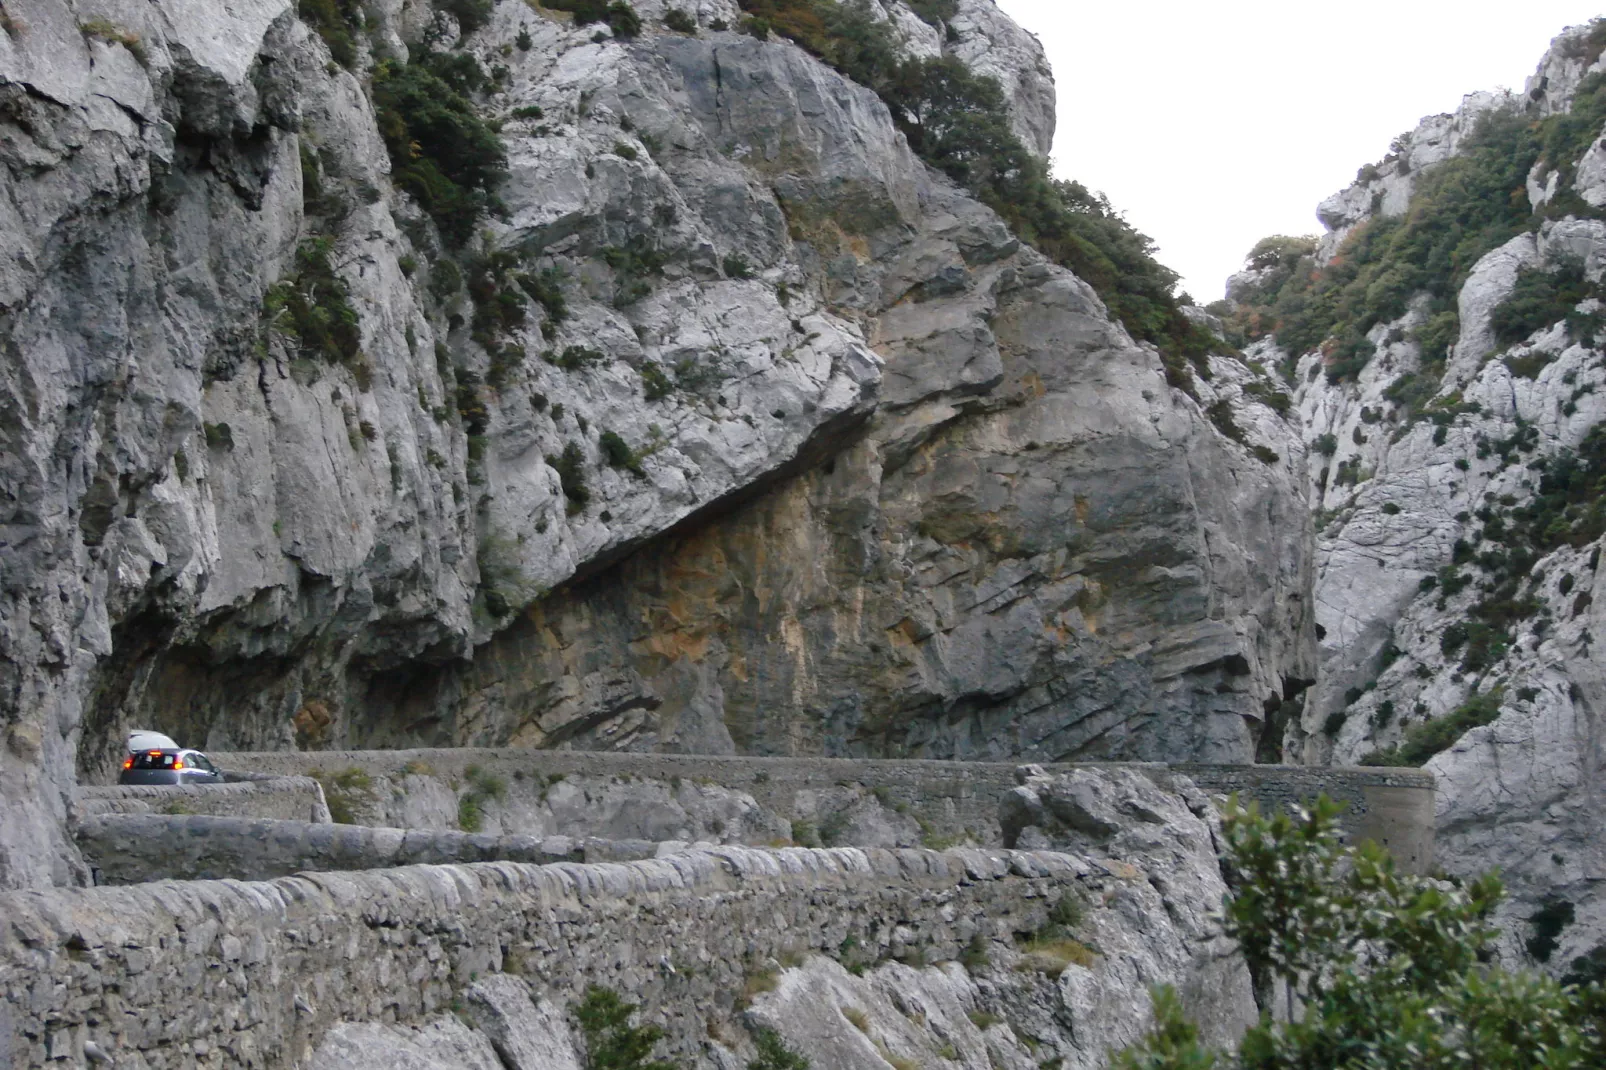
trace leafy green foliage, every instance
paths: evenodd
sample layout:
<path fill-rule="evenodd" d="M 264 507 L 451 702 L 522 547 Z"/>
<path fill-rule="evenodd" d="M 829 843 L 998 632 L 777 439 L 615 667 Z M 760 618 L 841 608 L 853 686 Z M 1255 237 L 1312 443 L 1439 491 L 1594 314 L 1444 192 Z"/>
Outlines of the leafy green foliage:
<path fill-rule="evenodd" d="M 611 467 L 626 470 L 639 477 L 645 475 L 640 456 L 622 437 L 612 430 L 604 430 L 599 437 L 599 443 L 605 460 Z"/>
<path fill-rule="evenodd" d="M 684 10 L 676 8 L 667 9 L 662 20 L 668 29 L 681 33 L 695 35 L 697 31 L 697 24 L 694 17 Z"/>
<path fill-rule="evenodd" d="M 467 95 L 478 88 L 483 78 L 476 61 L 463 53 L 453 57 L 430 53 L 411 65 L 398 67 L 386 60 L 373 71 L 372 86 L 377 122 L 391 159 L 393 181 L 416 198 L 450 244 L 461 245 L 471 236 L 476 221 L 490 203 L 492 189 L 504 174 L 506 154 L 502 139 L 494 126 L 479 117 Z"/>
<path fill-rule="evenodd" d="M 591 985 L 580 1003 L 575 1005 L 574 1012 L 585 1038 L 586 1070 L 677 1070 L 673 1063 L 651 1058 L 652 1052 L 664 1035 L 663 1030 L 655 1026 L 631 1026 L 630 1021 L 637 1007 L 626 1002 L 613 990 Z"/>
<path fill-rule="evenodd" d="M 1312 256 L 1279 238 L 1256 246 L 1251 258 L 1276 267 L 1273 277 L 1245 298 L 1237 324 L 1252 338 L 1274 330 L 1280 344 L 1294 356 L 1325 346 L 1330 380 L 1351 379 L 1370 358 L 1374 348 L 1365 336 L 1375 325 L 1399 318 L 1415 294 L 1428 295 L 1429 323 L 1415 336 L 1429 365 L 1441 360 L 1456 331 L 1455 294 L 1478 258 L 1536 223 L 1526 196 L 1525 177 L 1541 153 L 1541 134 L 1517 109 L 1505 109 L 1484 114 L 1458 154 L 1424 174 L 1417 183 L 1407 212 L 1402 217 L 1375 218 L 1355 229 L 1331 263 L 1319 268 Z"/>
<path fill-rule="evenodd" d="M 1486 693 L 1474 695 L 1444 716 L 1426 720 L 1409 728 L 1400 744 L 1385 749 L 1372 751 L 1358 759 L 1361 766 L 1419 766 L 1451 746 L 1471 729 L 1492 723 L 1498 716 L 1504 690 L 1497 687 Z"/>
<path fill-rule="evenodd" d="M 1119 1053 L 1113 1065 L 1118 1070 L 1211 1070 L 1218 1065 L 1218 1055 L 1200 1044 L 1198 1028 L 1186 1018 L 1175 990 L 1169 985 L 1157 987 L 1153 995 L 1156 1026 L 1142 1042 Z"/>
<path fill-rule="evenodd" d="M 585 456 L 579 445 L 571 441 L 567 443 L 560 455 L 548 455 L 545 459 L 547 464 L 558 473 L 562 490 L 567 500 L 566 509 L 569 516 L 581 512 L 590 501 L 590 492 L 584 480 Z"/>
<path fill-rule="evenodd" d="M 747 1070 L 810 1070 L 811 1064 L 807 1058 L 787 1048 L 782 1039 L 775 1031 L 767 1028 L 758 1031 L 755 1037 L 755 1044 L 758 1054 L 756 1058 L 747 1064 Z"/>
<path fill-rule="evenodd" d="M 1492 310 L 1490 322 L 1497 341 L 1507 346 L 1523 341 L 1536 331 L 1567 319 L 1578 303 L 1591 296 L 1598 296 L 1597 288 L 1586 279 L 1582 262 L 1573 258 L 1551 269 L 1520 268 L 1512 293 Z"/>
<path fill-rule="evenodd" d="M 818 0 L 740 0 L 752 23 L 792 40 L 854 80 L 879 93 L 912 146 L 926 162 L 963 185 L 1006 220 L 1017 235 L 1089 283 L 1135 339 L 1154 343 L 1161 351 L 1170 383 L 1192 390 L 1190 367 L 1204 375 L 1215 339 L 1184 316 L 1173 292 L 1179 276 L 1155 261 L 1153 241 L 1129 226 L 1104 198 L 1077 183 L 1052 180 L 1046 164 L 1026 149 L 1011 129 L 1002 89 L 994 78 L 977 75 L 952 56 L 902 61 L 885 23 L 876 20 L 863 4 Z M 939 1 L 921 7 L 941 17 L 947 5 Z"/>
<path fill-rule="evenodd" d="M 336 273 L 330 259 L 333 240 L 322 236 L 307 239 L 297 248 L 294 273 L 271 286 L 263 299 L 263 315 L 267 327 L 293 340 L 302 356 L 337 362 L 358 358 L 361 339 L 359 317 L 350 302 L 349 286 Z"/>
<path fill-rule="evenodd" d="M 1226 930 L 1242 947 L 1263 1004 L 1275 983 L 1289 987 L 1301 1001 L 1299 1021 L 1275 1021 L 1268 1014 L 1244 1036 L 1233 1064 L 1242 1070 L 1441 1070 L 1473 1066 L 1484 1070 L 1585 1070 L 1606 1061 L 1606 995 L 1599 986 L 1565 988 L 1552 980 L 1480 965 L 1491 950 L 1488 917 L 1503 894 L 1497 879 L 1489 875 L 1458 885 L 1398 874 L 1386 851 L 1369 842 L 1355 848 L 1340 847 L 1339 806 L 1323 797 L 1306 810 L 1269 817 L 1232 805 L 1225 816 L 1226 861 L 1234 882 L 1224 908 Z M 1215 1053 L 1201 1045 L 1176 1006 L 1174 993 L 1163 988 L 1155 993 L 1157 1028 L 1141 1045 L 1122 1054 L 1116 1065 L 1127 1070 L 1207 1070 Z"/>
<path fill-rule="evenodd" d="M 673 390 L 673 383 L 657 362 L 645 362 L 641 369 L 641 375 L 645 399 L 650 401 L 660 399 L 669 395 Z"/>
<path fill-rule="evenodd" d="M 1606 121 L 1606 74 L 1597 72 L 1583 79 L 1575 92 L 1572 107 L 1566 114 L 1551 117 L 1543 126 L 1540 159 L 1551 169 L 1559 171 L 1558 190 L 1571 190 L 1576 176 L 1576 162 L 1599 136 Z M 1606 33 L 1606 22 L 1596 20 L 1594 34 Z"/>
<path fill-rule="evenodd" d="M 297 11 L 299 18 L 318 33 L 329 49 L 333 59 L 342 66 L 351 68 L 357 60 L 355 33 L 364 26 L 363 7 L 359 0 L 298 0 Z"/>
<path fill-rule="evenodd" d="M 642 235 L 635 235 L 623 245 L 604 248 L 598 255 L 615 273 L 615 291 L 612 304 L 621 308 L 639 301 L 651 292 L 649 278 L 661 275 L 668 256 Z"/>

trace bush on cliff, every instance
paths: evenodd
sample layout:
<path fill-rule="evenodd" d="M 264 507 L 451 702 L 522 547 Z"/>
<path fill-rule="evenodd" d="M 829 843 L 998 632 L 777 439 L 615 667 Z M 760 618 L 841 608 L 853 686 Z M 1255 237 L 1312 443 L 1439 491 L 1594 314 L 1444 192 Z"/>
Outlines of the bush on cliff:
<path fill-rule="evenodd" d="M 615 991 L 592 985 L 574 1011 L 585 1040 L 586 1070 L 678 1070 L 673 1063 L 651 1058 L 653 1050 L 665 1034 L 658 1026 L 634 1026 L 629 1023 L 638 1007 L 624 1001 Z"/>
<path fill-rule="evenodd" d="M 375 67 L 372 80 L 377 122 L 391 159 L 393 182 L 416 198 L 450 245 L 462 245 L 472 234 L 475 222 L 491 202 L 491 190 L 504 174 L 506 152 L 498 130 L 478 115 L 467 94 L 476 90 L 484 77 L 471 57 L 428 54 L 417 62 L 403 67 L 386 60 Z"/>
<path fill-rule="evenodd" d="M 1156 1028 L 1142 1043 L 1120 1054 L 1115 1065 L 1126 1070 L 1197 1070 L 1233 1066 L 1248 1070 L 1404 1070 L 1475 1067 L 1485 1070 L 1585 1070 L 1606 1065 L 1606 994 L 1598 984 L 1564 986 L 1548 978 L 1487 966 L 1494 931 L 1486 924 L 1503 891 L 1492 874 L 1462 884 L 1398 874 L 1385 850 L 1369 843 L 1357 848 L 1342 847 L 1337 821 L 1341 807 L 1324 797 L 1294 816 L 1230 808 L 1225 818 L 1226 858 L 1233 886 L 1224 906 L 1225 928 L 1244 950 L 1262 1007 L 1276 989 L 1286 987 L 1303 1005 L 1299 1022 L 1274 1021 L 1268 1013 L 1245 1035 L 1235 1055 L 1203 1046 L 1169 987 L 1155 992 Z"/>

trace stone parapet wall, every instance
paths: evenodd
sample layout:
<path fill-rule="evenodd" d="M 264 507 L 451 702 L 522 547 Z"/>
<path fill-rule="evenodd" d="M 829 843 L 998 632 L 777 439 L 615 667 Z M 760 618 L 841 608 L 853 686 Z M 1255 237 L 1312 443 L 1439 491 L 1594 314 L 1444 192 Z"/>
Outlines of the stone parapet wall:
<path fill-rule="evenodd" d="M 1000 939 L 1042 927 L 1061 886 L 1092 873 L 1091 863 L 1063 854 L 982 850 L 761 849 L 720 847 L 629 863 L 532 865 L 507 862 L 306 875 L 255 883 L 232 881 L 167 882 L 125 887 L 4 893 L 0 906 L 0 1066 L 83 1065 L 86 1040 L 121 1064 L 155 1069 L 203 1066 L 286 1067 L 297 1064 L 337 1021 L 408 1021 L 448 1009 L 474 977 L 500 971 L 523 975 L 561 999 L 575 997 L 589 984 L 607 985 L 659 1010 L 671 1057 L 699 1052 L 712 1012 L 729 1013 L 750 973 L 780 958 L 855 947 L 870 960 L 883 957 L 953 958 L 975 935 Z"/>
<path fill-rule="evenodd" d="M 424 769 L 433 780 L 463 786 L 471 769 L 499 778 L 514 801 L 546 792 L 556 777 L 609 777 L 669 782 L 703 782 L 750 794 L 762 807 L 788 820 L 813 817 L 818 796 L 849 784 L 871 791 L 891 807 L 915 816 L 932 838 L 969 837 L 984 843 L 1001 843 L 996 811 L 1000 796 L 1015 785 L 1018 763 L 880 759 L 793 758 L 467 748 L 382 751 L 269 752 L 213 755 L 226 768 L 290 775 L 358 770 L 370 776 L 396 778 L 403 769 Z M 1420 769 L 1134 763 L 1106 765 L 1045 764 L 1049 773 L 1081 768 L 1134 768 L 1168 789 L 1180 773 L 1210 793 L 1235 793 L 1268 807 L 1280 807 L 1326 793 L 1347 806 L 1343 820 L 1348 833 L 1388 845 L 1407 870 L 1426 871 L 1433 863 L 1434 776 Z"/>
<path fill-rule="evenodd" d="M 662 848 L 655 842 L 478 834 L 431 829 L 401 829 L 248 818 L 153 814 L 107 814 L 87 817 L 75 827 L 76 840 L 99 885 L 124 885 L 164 879 L 193 880 L 231 879 L 261 881 L 308 871 L 353 871 L 415 865 L 461 864 L 498 861 L 529 863 L 627 861 L 654 857 Z"/>
<path fill-rule="evenodd" d="M 1243 801 L 1256 801 L 1264 808 L 1281 808 L 1325 794 L 1346 807 L 1342 818 L 1352 839 L 1370 839 L 1388 848 L 1405 872 L 1428 873 L 1435 866 L 1435 775 L 1423 769 L 1384 767 L 1234 766 L 1181 764 L 1168 767 L 1175 772 L 1187 776 L 1207 792 L 1239 795 Z"/>
<path fill-rule="evenodd" d="M 85 786 L 77 789 L 74 799 L 78 818 L 107 814 L 181 814 L 258 818 L 308 822 L 328 822 L 331 818 L 321 785 L 309 776 L 293 774 L 270 775 L 258 772 L 236 778 L 232 775 L 229 783 L 208 785 L 135 785 Z"/>

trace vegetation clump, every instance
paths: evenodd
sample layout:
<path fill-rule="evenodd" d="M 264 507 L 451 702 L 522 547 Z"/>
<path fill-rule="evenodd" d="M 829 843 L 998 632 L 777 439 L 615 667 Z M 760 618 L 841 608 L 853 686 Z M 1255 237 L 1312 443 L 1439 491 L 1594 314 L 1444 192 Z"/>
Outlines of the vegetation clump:
<path fill-rule="evenodd" d="M 1492 723 L 1498 717 L 1504 690 L 1497 687 L 1488 692 L 1473 696 L 1442 717 L 1431 718 L 1410 727 L 1401 743 L 1385 749 L 1374 750 L 1359 758 L 1359 764 L 1367 766 L 1421 766 L 1434 756 L 1450 747 L 1471 729 Z"/>
<path fill-rule="evenodd" d="M 561 487 L 566 499 L 566 510 L 569 516 L 583 511 L 590 500 L 590 492 L 584 479 L 585 456 L 580 446 L 572 441 L 566 444 L 560 455 L 548 455 L 545 459 L 547 463 L 559 476 Z"/>
<path fill-rule="evenodd" d="M 628 471 L 639 477 L 645 477 L 640 454 L 629 446 L 623 437 L 611 430 L 604 430 L 599 437 L 599 442 L 604 458 L 611 467 Z"/>
<path fill-rule="evenodd" d="M 322 787 L 332 822 L 343 824 L 359 824 L 359 811 L 374 802 L 374 791 L 372 777 L 362 769 L 353 766 L 337 772 L 327 773 L 322 770 L 312 770 L 311 775 Z"/>
<path fill-rule="evenodd" d="M 346 68 L 354 67 L 357 57 L 357 34 L 364 26 L 363 6 L 359 0 L 297 0 L 297 15 L 322 38 L 335 62 Z"/>
<path fill-rule="evenodd" d="M 1226 868 L 1235 876 L 1224 906 L 1224 927 L 1243 949 L 1260 1003 L 1267 1007 L 1275 986 L 1288 990 L 1302 1009 L 1296 1020 L 1279 1020 L 1268 1014 L 1247 1031 L 1234 1054 L 1204 1046 L 1169 985 L 1154 991 L 1156 1026 L 1145 1040 L 1121 1053 L 1113 1063 L 1120 1070 L 1205 1070 L 1231 1066 L 1246 1070 L 1449 1068 L 1584 1070 L 1606 1063 L 1606 994 L 1598 984 L 1565 986 L 1547 978 L 1489 967 L 1494 932 L 1487 923 L 1503 892 L 1494 875 L 1454 883 L 1399 874 L 1386 850 L 1373 843 L 1344 848 L 1337 820 L 1342 807 L 1323 796 L 1308 808 L 1270 817 L 1232 805 L 1224 817 Z"/>
<path fill-rule="evenodd" d="M 756 1058 L 748 1062 L 746 1070 L 810 1070 L 811 1064 L 809 1059 L 787 1047 L 781 1037 L 772 1029 L 760 1028 L 755 1036 Z"/>
<path fill-rule="evenodd" d="M 614 271 L 616 282 L 613 303 L 615 307 L 622 308 L 635 303 L 652 292 L 648 278 L 661 275 L 668 256 L 642 235 L 635 235 L 622 245 L 606 247 L 600 251 L 600 258 Z"/>
<path fill-rule="evenodd" d="M 483 85 L 483 73 L 471 56 L 430 53 L 404 67 L 387 60 L 375 66 L 372 82 L 376 119 L 392 162 L 392 181 L 415 197 L 450 245 L 462 245 L 472 234 L 475 222 L 491 203 L 493 189 L 505 173 L 506 150 L 496 128 L 478 115 L 468 96 Z"/>
<path fill-rule="evenodd" d="M 507 785 L 504 779 L 483 769 L 477 765 L 470 765 L 465 771 L 468 787 L 459 798 L 458 813 L 458 825 L 464 832 L 475 833 L 482 831 L 485 809 L 489 803 L 502 800 L 506 796 Z"/>
<path fill-rule="evenodd" d="M 614 990 L 592 985 L 573 1010 L 584 1037 L 586 1053 L 585 1070 L 677 1070 L 673 1063 L 652 1058 L 653 1051 L 665 1035 L 660 1027 L 630 1025 L 637 1007 L 624 1001 Z"/>
<path fill-rule="evenodd" d="M 1569 335 L 1578 338 L 1587 328 L 1582 316 L 1576 313 L 1575 306 L 1587 298 L 1600 296 L 1598 288 L 1586 279 L 1582 261 L 1569 259 L 1550 269 L 1526 267 L 1519 270 L 1514 288 L 1508 297 L 1492 310 L 1490 321 L 1497 343 L 1507 346 L 1522 342 L 1536 331 L 1562 321 L 1567 322 Z"/>
<path fill-rule="evenodd" d="M 361 337 L 358 316 L 350 301 L 349 287 L 337 274 L 331 261 L 332 239 L 320 236 L 307 239 L 297 248 L 294 273 L 272 285 L 264 297 L 263 314 L 267 327 L 294 341 L 301 356 L 334 362 L 351 361 L 358 357 Z"/>

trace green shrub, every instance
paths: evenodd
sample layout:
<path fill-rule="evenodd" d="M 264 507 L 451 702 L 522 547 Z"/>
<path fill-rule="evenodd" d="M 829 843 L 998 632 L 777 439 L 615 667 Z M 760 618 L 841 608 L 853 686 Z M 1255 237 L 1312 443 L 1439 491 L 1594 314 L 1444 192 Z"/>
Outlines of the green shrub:
<path fill-rule="evenodd" d="M 297 16 L 318 33 L 329 49 L 333 60 L 348 69 L 356 63 L 356 32 L 364 26 L 363 8 L 360 0 L 297 0 Z"/>
<path fill-rule="evenodd" d="M 203 429 L 204 437 L 208 448 L 232 451 L 234 447 L 231 426 L 225 422 L 217 423 L 203 423 Z"/>
<path fill-rule="evenodd" d="M 372 91 L 378 126 L 392 161 L 392 181 L 417 199 L 450 244 L 460 245 L 472 235 L 476 221 L 489 204 L 492 190 L 505 174 L 505 148 L 497 129 L 479 116 L 465 93 L 477 87 L 463 60 L 479 69 L 471 57 L 460 54 L 454 59 L 430 53 L 414 64 L 398 67 L 388 60 L 374 67 Z"/>
<path fill-rule="evenodd" d="M 1242 443 L 1246 440 L 1244 433 L 1238 426 L 1235 421 L 1230 403 L 1225 399 L 1218 399 L 1207 408 L 1206 413 L 1211 422 L 1222 435 L 1236 442 Z"/>
<path fill-rule="evenodd" d="M 648 361 L 642 365 L 641 374 L 645 399 L 650 401 L 660 399 L 669 395 L 673 389 L 673 384 L 667 375 L 657 363 Z"/>
<path fill-rule="evenodd" d="M 471 436 L 482 435 L 488 428 L 490 416 L 484 397 L 480 389 L 481 384 L 477 375 L 466 369 L 457 369 L 455 397 L 457 411 L 467 434 Z"/>
<path fill-rule="evenodd" d="M 566 499 L 566 512 L 571 515 L 581 512 L 590 501 L 590 492 L 584 480 L 585 456 L 579 445 L 571 441 L 567 443 L 561 455 L 548 455 L 545 459 L 547 464 L 558 473 L 562 489 Z"/>
<path fill-rule="evenodd" d="M 603 248 L 598 256 L 614 271 L 616 282 L 613 302 L 616 307 L 624 307 L 639 301 L 652 291 L 647 279 L 661 274 L 668 255 L 655 247 L 643 236 L 637 234 L 621 246 Z"/>
<path fill-rule="evenodd" d="M 810 1070 L 811 1064 L 807 1058 L 787 1048 L 780 1036 L 773 1030 L 766 1028 L 760 1028 L 755 1036 L 756 1058 L 747 1064 L 747 1070 Z"/>
<path fill-rule="evenodd" d="M 360 768 L 352 766 L 335 773 L 327 773 L 320 769 L 311 770 L 311 776 L 321 784 L 333 823 L 348 824 L 359 824 L 359 809 L 373 803 L 374 797 L 372 777 Z"/>
<path fill-rule="evenodd" d="M 641 458 L 637 451 L 631 448 L 625 440 L 614 431 L 604 429 L 599 438 L 599 443 L 606 461 L 611 467 L 626 470 L 639 477 L 644 477 L 645 473 L 641 463 Z"/>
<path fill-rule="evenodd" d="M 734 279 L 749 279 L 753 277 L 753 273 L 745 258 L 739 254 L 731 254 L 724 257 L 722 266 L 727 277 Z"/>
<path fill-rule="evenodd" d="M 1525 267 L 1520 269 L 1512 293 L 1491 311 L 1490 321 L 1497 343 L 1507 346 L 1523 341 L 1536 331 L 1564 321 L 1578 303 L 1591 296 L 1598 296 L 1596 287 L 1586 279 L 1582 262 L 1572 258 L 1551 269 Z"/>
<path fill-rule="evenodd" d="M 1504 689 L 1497 687 L 1487 693 L 1473 696 L 1443 717 L 1429 719 L 1409 727 L 1401 743 L 1389 748 L 1370 752 L 1362 757 L 1358 764 L 1366 766 L 1421 766 L 1434 756 L 1450 747 L 1471 729 L 1492 723 L 1498 716 Z"/>
<path fill-rule="evenodd" d="M 358 314 L 351 304 L 349 287 L 336 273 L 331 262 L 332 238 L 314 237 L 303 241 L 297 249 L 294 272 L 269 288 L 263 299 L 263 316 L 267 327 L 294 341 L 300 356 L 336 362 L 353 360 L 358 356 L 361 338 Z"/>
<path fill-rule="evenodd" d="M 561 353 L 551 350 L 543 352 L 543 358 L 549 363 L 568 371 L 578 371 L 589 365 L 601 363 L 607 358 L 601 351 L 581 345 L 569 345 Z"/>
<path fill-rule="evenodd" d="M 651 1059 L 652 1051 L 664 1037 L 663 1030 L 655 1026 L 631 1026 L 630 1021 L 638 1007 L 622 1000 L 615 991 L 597 986 L 590 986 L 581 1002 L 572 1008 L 584 1037 L 586 1053 L 585 1070 L 678 1070 L 672 1063 Z"/>
<path fill-rule="evenodd" d="M 1224 817 L 1225 868 L 1236 876 L 1224 906 L 1225 930 L 1242 948 L 1263 1007 L 1274 990 L 1286 990 L 1302 1010 L 1295 1022 L 1267 1014 L 1242 1037 L 1235 1056 L 1205 1048 L 1169 985 L 1154 993 L 1156 1026 L 1146 1039 L 1113 1059 L 1116 1070 L 1204 1070 L 1219 1065 L 1254 1070 L 1309 1068 L 1408 1070 L 1462 1066 L 1491 1070 L 1585 1070 L 1606 1064 L 1606 994 L 1597 986 L 1564 987 L 1554 981 L 1487 965 L 1496 933 L 1487 923 L 1503 894 L 1493 874 L 1454 883 L 1399 874 L 1386 850 L 1369 841 L 1354 849 L 1341 846 L 1338 805 L 1323 797 L 1308 809 L 1269 818 L 1233 805 Z"/>
<path fill-rule="evenodd" d="M 663 20 L 666 27 L 676 32 L 695 35 L 698 27 L 694 17 L 682 9 L 669 9 L 664 13 Z"/>
<path fill-rule="evenodd" d="M 541 305 L 551 323 L 561 325 L 567 318 L 568 313 L 566 299 L 562 290 L 563 274 L 558 268 L 547 268 L 538 273 L 523 273 L 517 276 L 518 283 L 532 299 Z"/>
<path fill-rule="evenodd" d="M 514 269 L 518 263 L 517 254 L 501 249 L 476 258 L 467 264 L 465 270 L 468 293 L 474 306 L 471 328 L 472 338 L 484 348 L 491 349 L 503 335 L 524 325 L 527 317 L 527 299 L 525 291 L 514 278 Z"/>

